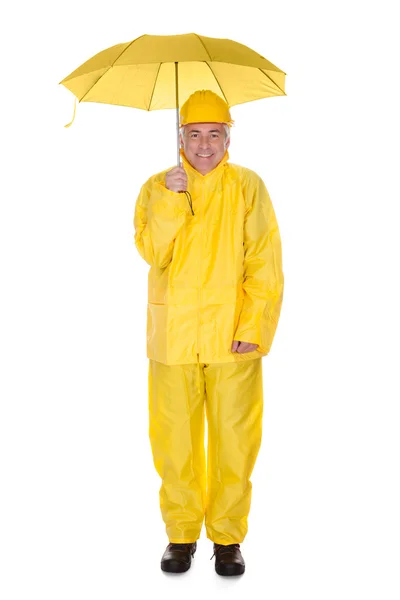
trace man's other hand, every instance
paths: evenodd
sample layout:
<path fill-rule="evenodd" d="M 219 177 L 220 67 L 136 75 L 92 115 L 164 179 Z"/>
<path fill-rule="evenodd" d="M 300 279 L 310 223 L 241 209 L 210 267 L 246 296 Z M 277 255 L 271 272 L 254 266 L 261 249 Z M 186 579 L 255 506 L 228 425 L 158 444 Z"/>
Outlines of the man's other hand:
<path fill-rule="evenodd" d="M 253 351 L 257 349 L 259 345 L 246 342 L 242 342 L 235 340 L 234 340 L 232 344 L 231 352 L 245 353 Z"/>

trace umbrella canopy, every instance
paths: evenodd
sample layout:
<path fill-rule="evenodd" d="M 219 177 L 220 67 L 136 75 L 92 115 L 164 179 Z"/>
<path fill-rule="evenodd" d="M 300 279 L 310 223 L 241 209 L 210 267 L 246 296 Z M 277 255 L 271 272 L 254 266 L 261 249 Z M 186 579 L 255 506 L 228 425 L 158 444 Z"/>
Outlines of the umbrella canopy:
<path fill-rule="evenodd" d="M 93 56 L 60 82 L 75 95 L 79 102 L 93 102 L 119 105 L 148 110 L 175 108 L 177 115 L 177 129 L 179 126 L 179 107 L 197 89 L 208 89 L 218 94 L 231 106 L 267 97 L 285 95 L 285 73 L 262 56 L 246 46 L 232 40 L 206 37 L 191 33 L 182 35 L 164 36 L 144 35 L 130 42 L 115 45 Z"/>

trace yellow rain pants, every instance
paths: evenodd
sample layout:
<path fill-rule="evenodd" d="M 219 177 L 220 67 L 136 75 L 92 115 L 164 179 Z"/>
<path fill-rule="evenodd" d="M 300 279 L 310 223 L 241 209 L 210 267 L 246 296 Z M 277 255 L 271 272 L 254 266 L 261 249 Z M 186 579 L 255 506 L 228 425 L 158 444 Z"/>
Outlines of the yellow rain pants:
<path fill-rule="evenodd" d="M 149 397 L 149 433 L 155 467 L 162 480 L 160 491 L 160 507 L 170 543 L 188 543 L 196 541 L 200 536 L 204 520 L 208 539 L 219 544 L 241 543 L 247 533 L 252 487 L 250 478 L 261 443 L 263 404 L 262 357 L 257 359 L 233 363 L 197 363 L 177 365 L 169 365 L 149 359 L 148 387 Z M 204 440 L 205 428 L 205 413 L 207 417 L 208 440 L 206 457 Z"/>

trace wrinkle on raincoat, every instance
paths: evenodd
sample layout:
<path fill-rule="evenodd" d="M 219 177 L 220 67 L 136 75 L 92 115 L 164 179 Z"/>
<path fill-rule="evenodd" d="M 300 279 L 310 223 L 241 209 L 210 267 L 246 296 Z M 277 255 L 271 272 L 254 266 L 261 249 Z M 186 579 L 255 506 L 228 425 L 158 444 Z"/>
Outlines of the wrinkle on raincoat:
<path fill-rule="evenodd" d="M 172 167 L 150 177 L 142 187 L 136 202 L 134 220 L 135 244 L 140 254 L 150 266 L 148 279 L 147 330 L 147 357 L 168 365 L 178 364 L 235 362 L 254 359 L 267 355 L 271 348 L 278 323 L 283 298 L 284 282 L 280 233 L 273 206 L 264 182 L 254 171 L 228 162 L 228 150 L 218 165 L 208 174 L 202 175 L 190 164 L 181 149 L 182 162 L 188 177 L 188 190 L 192 196 L 193 216 L 186 195 L 168 190 L 165 185 L 165 175 Z M 246 353 L 231 352 L 233 339 L 259 345 L 256 350 Z"/>

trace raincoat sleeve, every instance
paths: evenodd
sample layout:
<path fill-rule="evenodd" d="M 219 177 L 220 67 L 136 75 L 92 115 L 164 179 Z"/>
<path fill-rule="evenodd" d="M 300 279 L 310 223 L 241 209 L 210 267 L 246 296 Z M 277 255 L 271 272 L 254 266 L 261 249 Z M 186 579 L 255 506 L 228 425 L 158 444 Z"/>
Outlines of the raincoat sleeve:
<path fill-rule="evenodd" d="M 284 283 L 284 277 L 282 267 L 282 255 L 280 234 L 273 206 L 269 194 L 263 181 L 258 176 L 254 184 L 247 190 L 249 203 L 245 214 L 244 225 L 244 259 L 243 288 L 245 293 L 243 305 L 234 337 L 235 340 L 253 343 L 259 346 L 258 350 L 268 352 L 272 344 L 280 314 L 283 297 Z"/>
<path fill-rule="evenodd" d="M 156 182 L 149 180 L 142 187 L 136 202 L 134 220 L 135 236 L 134 234 L 135 244 L 140 254 L 149 265 L 162 269 L 168 266 L 172 259 L 175 238 L 186 220 L 188 213 L 188 203 L 186 195 L 173 192 L 166 188 L 164 182 Z"/>

